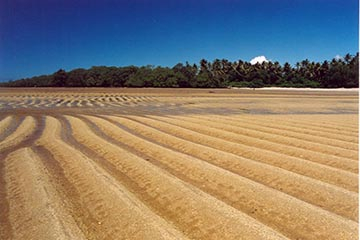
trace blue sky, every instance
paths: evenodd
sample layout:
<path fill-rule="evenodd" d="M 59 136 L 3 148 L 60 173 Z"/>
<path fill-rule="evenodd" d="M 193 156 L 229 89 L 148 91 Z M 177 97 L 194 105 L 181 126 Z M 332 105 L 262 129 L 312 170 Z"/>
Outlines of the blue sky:
<path fill-rule="evenodd" d="M 179 62 L 197 63 L 203 58 L 210 60 L 225 58 L 232 61 L 239 60 L 249 61 L 254 57 L 264 55 L 268 59 L 282 63 L 289 62 L 293 64 L 306 58 L 312 61 L 322 61 L 331 59 L 337 55 L 354 54 L 358 51 L 358 0 L 352 0 L 212 0 L 151 0 L 105 0 L 101 1 L 87 0 L 0 0 L 0 80 L 6 80 L 52 73 L 62 68 L 68 71 L 77 67 L 87 68 L 97 65 L 115 66 L 140 65 L 172 66 Z"/>

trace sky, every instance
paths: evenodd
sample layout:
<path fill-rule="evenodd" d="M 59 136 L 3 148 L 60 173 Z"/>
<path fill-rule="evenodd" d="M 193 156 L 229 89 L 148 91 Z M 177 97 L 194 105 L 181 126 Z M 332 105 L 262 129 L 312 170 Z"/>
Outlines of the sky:
<path fill-rule="evenodd" d="M 196 0 L 88 0 L 0 0 L 0 81 L 11 80 L 45 74 L 50 74 L 60 69 L 68 71 L 77 68 L 89 68 L 93 66 L 107 66 L 150 65 L 171 67 L 180 62 L 198 63 L 203 58 L 208 60 L 221 59 L 250 61 L 256 57 L 267 60 L 293 64 L 304 59 L 322 62 L 347 53 L 354 54 L 359 50 L 358 10 L 358 0 Z"/>

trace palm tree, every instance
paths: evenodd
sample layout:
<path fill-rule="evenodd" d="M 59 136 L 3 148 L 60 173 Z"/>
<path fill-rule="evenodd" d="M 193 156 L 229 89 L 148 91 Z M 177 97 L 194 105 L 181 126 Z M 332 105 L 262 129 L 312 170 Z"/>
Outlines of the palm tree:
<path fill-rule="evenodd" d="M 351 62 L 352 58 L 352 57 L 349 53 L 345 55 L 344 59 L 347 64 L 349 64 Z"/>

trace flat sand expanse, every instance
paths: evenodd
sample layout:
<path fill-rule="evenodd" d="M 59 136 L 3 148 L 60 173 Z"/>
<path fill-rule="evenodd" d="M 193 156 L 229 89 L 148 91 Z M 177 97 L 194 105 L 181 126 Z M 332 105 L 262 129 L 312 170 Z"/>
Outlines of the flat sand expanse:
<path fill-rule="evenodd" d="M 0 239 L 317 239 L 358 239 L 358 91 L 319 91 L 263 89 L 79 89 L 45 88 L 18 89 L 0 88 Z"/>

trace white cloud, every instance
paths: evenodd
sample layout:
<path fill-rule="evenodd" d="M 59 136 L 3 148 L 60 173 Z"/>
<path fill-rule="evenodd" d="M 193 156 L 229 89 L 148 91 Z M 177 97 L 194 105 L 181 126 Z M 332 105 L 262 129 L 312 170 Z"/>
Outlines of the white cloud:
<path fill-rule="evenodd" d="M 257 63 L 261 63 L 260 64 L 264 62 L 269 62 L 269 60 L 267 60 L 265 56 L 258 56 L 254 58 L 249 62 L 253 65 Z"/>
<path fill-rule="evenodd" d="M 334 57 L 336 60 L 343 60 L 343 57 L 338 54 Z"/>

